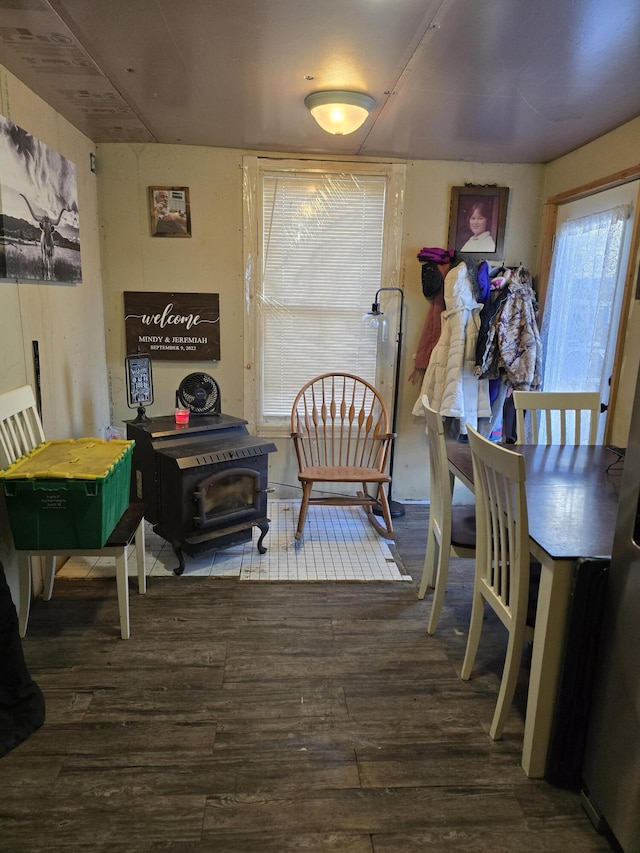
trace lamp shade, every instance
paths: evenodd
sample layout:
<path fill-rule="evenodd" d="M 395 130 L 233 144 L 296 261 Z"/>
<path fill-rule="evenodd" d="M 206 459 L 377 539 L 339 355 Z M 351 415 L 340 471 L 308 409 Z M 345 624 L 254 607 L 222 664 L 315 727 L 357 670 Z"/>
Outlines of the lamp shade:
<path fill-rule="evenodd" d="M 305 98 L 305 104 L 320 127 L 327 132 L 336 135 L 346 135 L 354 132 L 362 125 L 375 105 L 375 100 L 370 96 L 362 93 L 343 91 L 323 91 L 310 94 Z"/>

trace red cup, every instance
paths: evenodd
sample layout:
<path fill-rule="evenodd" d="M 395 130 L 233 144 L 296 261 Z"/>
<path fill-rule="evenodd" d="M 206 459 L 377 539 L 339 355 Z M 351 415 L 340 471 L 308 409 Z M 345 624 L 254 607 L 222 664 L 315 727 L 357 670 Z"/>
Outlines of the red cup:
<path fill-rule="evenodd" d="M 175 411 L 175 421 L 177 425 L 183 426 L 189 424 L 189 415 L 190 413 L 188 409 L 177 408 Z"/>

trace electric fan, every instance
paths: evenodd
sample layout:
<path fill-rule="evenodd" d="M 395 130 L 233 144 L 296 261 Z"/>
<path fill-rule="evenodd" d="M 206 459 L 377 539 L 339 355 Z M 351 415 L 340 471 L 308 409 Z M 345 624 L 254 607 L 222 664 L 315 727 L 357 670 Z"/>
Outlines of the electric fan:
<path fill-rule="evenodd" d="M 220 389 L 216 381 L 209 375 L 205 373 L 193 373 L 188 375 L 182 380 L 176 393 L 177 403 L 187 409 L 194 415 L 217 415 L 221 414 Z"/>

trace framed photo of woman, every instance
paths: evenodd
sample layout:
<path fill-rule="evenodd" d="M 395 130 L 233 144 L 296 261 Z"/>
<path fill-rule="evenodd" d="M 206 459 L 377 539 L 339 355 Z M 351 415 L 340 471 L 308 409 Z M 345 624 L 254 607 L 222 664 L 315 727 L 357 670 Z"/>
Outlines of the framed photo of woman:
<path fill-rule="evenodd" d="M 474 255 L 481 259 L 504 259 L 504 242 L 509 192 L 507 187 L 478 187 L 470 185 L 462 187 L 452 187 L 449 226 L 448 247 L 464 254 Z"/>

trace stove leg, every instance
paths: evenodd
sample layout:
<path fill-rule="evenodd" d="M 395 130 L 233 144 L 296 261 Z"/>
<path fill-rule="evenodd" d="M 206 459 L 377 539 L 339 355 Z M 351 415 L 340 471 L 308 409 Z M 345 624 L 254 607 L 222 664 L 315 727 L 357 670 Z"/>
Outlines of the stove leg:
<path fill-rule="evenodd" d="M 269 523 L 264 523 L 262 524 L 258 524 L 256 525 L 261 532 L 261 535 L 257 543 L 257 548 L 260 554 L 266 553 L 267 549 L 262 543 L 269 530 Z"/>
<path fill-rule="evenodd" d="M 179 576 L 183 574 L 185 567 L 185 562 L 183 553 L 180 544 L 174 543 L 172 547 L 176 556 L 179 561 L 179 566 L 174 569 L 174 574 Z"/>

